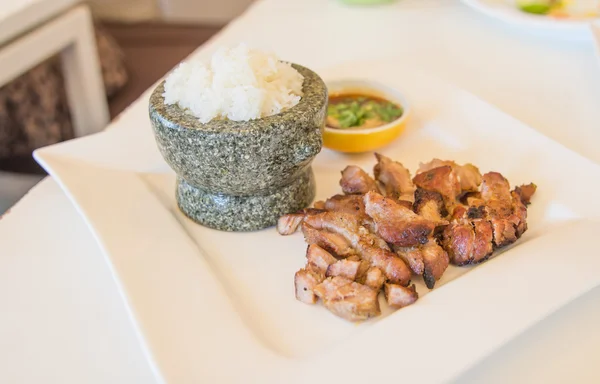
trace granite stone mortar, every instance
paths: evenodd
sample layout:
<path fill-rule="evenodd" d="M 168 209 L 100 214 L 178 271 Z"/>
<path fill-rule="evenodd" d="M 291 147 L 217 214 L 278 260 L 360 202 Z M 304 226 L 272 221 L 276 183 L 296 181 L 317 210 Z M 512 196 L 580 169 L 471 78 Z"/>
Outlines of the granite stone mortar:
<path fill-rule="evenodd" d="M 264 195 L 239 196 L 219 194 L 213 194 L 191 186 L 182 179 L 177 180 L 177 195 L 178 205 L 183 213 L 191 219 L 209 227 L 229 231 L 250 231 L 260 229 L 274 225 L 278 217 L 290 212 L 295 212 L 310 205 L 315 196 L 315 184 L 312 169 L 309 167 L 302 172 L 299 178 L 288 185 L 278 188 L 272 193 Z"/>
<path fill-rule="evenodd" d="M 314 197 L 315 187 L 310 164 L 322 148 L 322 131 L 325 123 L 327 100 L 327 89 L 321 78 L 309 69 L 292 64 L 304 77 L 302 98 L 297 105 L 276 115 L 243 122 L 215 119 L 205 124 L 178 106 L 164 104 L 164 82 L 160 83 L 151 95 L 149 108 L 150 118 L 159 150 L 166 161 L 178 175 L 177 199 L 180 209 L 190 218 L 204 225 L 221 230 L 236 231 L 256 230 L 274 225 L 280 215 L 307 207 Z"/>

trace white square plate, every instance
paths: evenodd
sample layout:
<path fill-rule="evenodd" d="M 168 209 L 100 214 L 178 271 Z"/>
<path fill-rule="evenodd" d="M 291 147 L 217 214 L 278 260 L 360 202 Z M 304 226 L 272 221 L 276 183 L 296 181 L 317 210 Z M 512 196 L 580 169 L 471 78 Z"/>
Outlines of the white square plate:
<path fill-rule="evenodd" d="M 529 230 L 516 245 L 504 251 L 497 257 L 475 268 L 450 268 L 435 289 L 429 293 L 418 280 L 421 297 L 413 306 L 358 325 L 345 322 L 318 306 L 308 306 L 294 300 L 293 273 L 304 265 L 305 246 L 301 234 L 281 238 L 273 228 L 251 233 L 227 233 L 204 228 L 189 221 L 175 208 L 174 176 L 157 152 L 144 105 L 135 107 L 118 129 L 39 150 L 35 156 L 61 185 L 86 220 L 108 259 L 158 376 L 169 382 L 242 382 L 281 383 L 332 382 L 362 383 L 395 377 L 422 382 L 437 382 L 451 379 L 542 318 L 600 283 L 600 262 L 593 239 L 600 230 L 600 207 L 594 198 L 600 183 L 599 167 L 458 88 L 441 83 L 397 63 L 357 63 L 319 72 L 327 79 L 358 77 L 373 79 L 400 89 L 411 100 L 415 114 L 405 135 L 381 152 L 415 169 L 418 163 L 436 157 L 477 164 L 482 171 L 501 171 L 514 185 L 534 181 L 539 187 L 529 211 Z M 319 200 L 338 192 L 339 171 L 349 164 L 358 164 L 370 170 L 375 162 L 371 154 L 349 156 L 325 150 L 314 161 Z"/>

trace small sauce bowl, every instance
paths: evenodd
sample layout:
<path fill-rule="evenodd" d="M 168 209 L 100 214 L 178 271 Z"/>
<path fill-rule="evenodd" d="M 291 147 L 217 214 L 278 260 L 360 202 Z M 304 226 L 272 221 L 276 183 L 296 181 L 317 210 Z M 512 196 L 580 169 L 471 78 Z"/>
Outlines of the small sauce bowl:
<path fill-rule="evenodd" d="M 400 117 L 393 121 L 378 127 L 357 129 L 356 128 L 346 129 L 330 128 L 326 124 L 323 135 L 323 142 L 324 146 L 330 149 L 342 152 L 353 153 L 368 152 L 385 146 L 389 144 L 393 141 L 405 130 L 408 119 L 411 113 L 411 108 L 406 98 L 399 92 L 392 88 L 371 80 L 350 79 L 346 80 L 339 80 L 327 82 L 328 91 L 330 96 L 335 96 L 343 94 L 360 94 L 387 100 L 399 106 L 403 109 L 403 113 Z"/>

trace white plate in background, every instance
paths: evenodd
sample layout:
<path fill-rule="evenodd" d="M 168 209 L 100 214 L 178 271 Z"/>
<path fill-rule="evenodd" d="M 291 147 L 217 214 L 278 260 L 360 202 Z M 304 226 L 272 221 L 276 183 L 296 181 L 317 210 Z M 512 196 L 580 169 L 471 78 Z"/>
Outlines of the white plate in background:
<path fill-rule="evenodd" d="M 318 306 L 308 306 L 294 300 L 293 273 L 304 265 L 305 244 L 300 234 L 284 238 L 271 229 L 250 233 L 225 233 L 198 226 L 181 215 L 174 203 L 174 176 L 156 150 L 150 126 L 134 125 L 46 148 L 36 152 L 36 158 L 58 181 L 80 211 L 96 237 L 111 266 L 157 374 L 168 382 L 246 382 L 279 383 L 333 382 L 362 383 L 399 377 L 404 381 L 437 382 L 449 380 L 561 306 L 600 284 L 600 260 L 594 239 L 600 228 L 600 206 L 594 204 L 600 181 L 600 167 L 529 128 L 464 91 L 433 80 L 396 62 L 384 63 L 356 63 L 320 72 L 328 81 L 338 78 L 369 78 L 397 88 L 411 100 L 415 115 L 405 135 L 381 152 L 415 169 L 418 163 L 436 157 L 476 163 L 482 171 L 501 171 L 514 185 L 534 181 L 539 187 L 529 211 L 529 230 L 517 244 L 490 261 L 473 268 L 451 268 L 439 286 L 412 306 L 359 325 L 347 323 Z M 372 168 L 373 154 L 351 156 L 323 150 L 314 163 L 319 199 L 338 192 L 339 171 L 350 163 Z"/>
<path fill-rule="evenodd" d="M 592 22 L 591 27 L 594 39 L 596 56 L 597 60 L 598 58 L 598 63 L 600 66 L 600 19 L 599 21 Z"/>
<path fill-rule="evenodd" d="M 514 0 L 461 0 L 467 5 L 481 13 L 511 25 L 520 27 L 529 28 L 534 32 L 552 35 L 558 38 L 574 39 L 581 40 L 590 39 L 590 24 L 594 19 L 585 20 L 569 19 L 560 19 L 541 15 L 537 15 L 524 12 L 516 7 Z"/>

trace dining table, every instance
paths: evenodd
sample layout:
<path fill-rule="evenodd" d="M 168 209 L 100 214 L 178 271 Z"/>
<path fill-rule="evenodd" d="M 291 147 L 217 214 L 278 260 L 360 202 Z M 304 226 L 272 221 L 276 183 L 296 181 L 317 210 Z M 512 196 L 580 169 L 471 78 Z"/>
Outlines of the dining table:
<path fill-rule="evenodd" d="M 402 61 L 430 76 L 462 88 L 573 151 L 600 164 L 600 66 L 592 35 L 574 37 L 540 32 L 521 26 L 514 26 L 480 14 L 458 0 L 401 0 L 378 6 L 350 6 L 334 0 L 259 0 L 195 52 L 192 57 L 205 57 L 219 47 L 244 42 L 255 48 L 275 52 L 283 59 L 302 64 L 317 71 L 345 63 L 372 61 Z M 0 383 L 161 383 L 136 332 L 134 321 L 108 264 L 92 233 L 68 197 L 51 177 L 47 177 L 32 189 L 0 219 Z M 600 286 L 563 307 L 494 351 L 452 380 L 458 383 L 600 383 Z M 150 127 L 148 109 L 149 89 L 105 129 L 118 130 L 130 125 Z M 556 181 L 578 184 L 567 175 L 556 174 Z M 401 378 L 403 368 L 400 361 L 391 376 Z"/>

